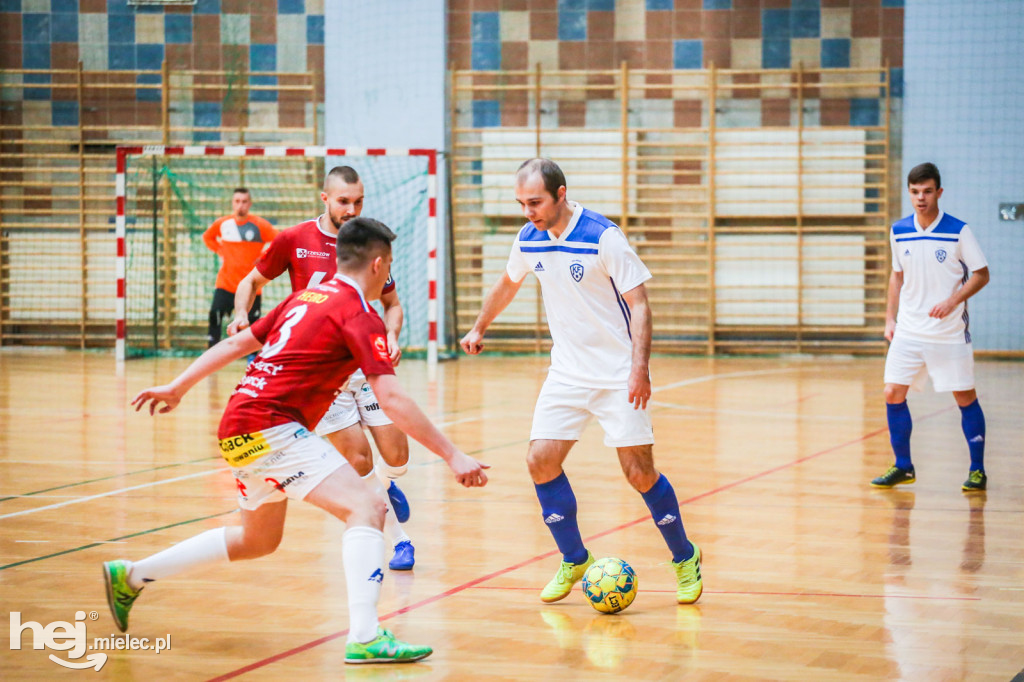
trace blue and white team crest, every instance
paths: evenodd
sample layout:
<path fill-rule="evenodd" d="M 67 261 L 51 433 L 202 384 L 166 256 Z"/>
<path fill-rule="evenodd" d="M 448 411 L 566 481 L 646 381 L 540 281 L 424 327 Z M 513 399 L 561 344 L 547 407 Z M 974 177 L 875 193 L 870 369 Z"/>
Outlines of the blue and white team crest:
<path fill-rule="evenodd" d="M 944 249 L 938 249 L 935 251 L 935 255 L 938 262 L 941 263 L 946 259 L 947 253 Z"/>
<path fill-rule="evenodd" d="M 584 266 L 578 262 L 573 262 L 569 267 L 571 275 L 576 282 L 580 282 L 584 275 Z"/>

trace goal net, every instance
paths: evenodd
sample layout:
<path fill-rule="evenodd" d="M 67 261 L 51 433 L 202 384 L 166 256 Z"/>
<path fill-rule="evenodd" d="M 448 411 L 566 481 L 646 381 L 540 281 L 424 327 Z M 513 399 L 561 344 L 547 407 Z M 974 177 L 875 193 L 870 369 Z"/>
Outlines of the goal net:
<path fill-rule="evenodd" d="M 406 318 L 399 341 L 406 350 L 426 352 L 429 362 L 437 362 L 436 245 L 436 154 L 434 150 L 357 149 L 261 147 L 152 147 L 119 147 L 117 174 L 117 360 L 135 356 L 195 351 L 206 347 L 209 313 L 220 260 L 204 243 L 201 235 L 218 218 L 230 214 L 233 189 L 247 187 L 253 200 L 250 213 L 265 218 L 280 231 L 320 215 L 325 209 L 319 196 L 326 171 L 339 164 L 355 167 L 364 182 L 365 198 L 362 215 L 385 222 L 396 234 L 392 271 Z M 262 290 L 262 308 L 265 313 L 290 293 L 289 279 L 285 273 Z"/>

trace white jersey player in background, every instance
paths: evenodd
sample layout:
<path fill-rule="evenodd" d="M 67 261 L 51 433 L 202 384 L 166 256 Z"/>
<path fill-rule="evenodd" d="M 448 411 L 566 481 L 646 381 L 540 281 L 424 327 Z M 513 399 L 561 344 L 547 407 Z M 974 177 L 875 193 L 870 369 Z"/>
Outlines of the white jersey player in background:
<path fill-rule="evenodd" d="M 653 460 L 653 431 L 647 405 L 651 392 L 649 365 L 652 325 L 644 282 L 652 275 L 629 245 L 622 231 L 606 218 L 566 199 L 566 179 L 557 164 L 545 158 L 526 161 L 516 173 L 515 195 L 528 221 L 517 236 L 504 273 L 487 295 L 473 329 L 460 342 L 467 354 L 479 354 L 486 329 L 516 294 L 530 271 L 539 278 L 553 344 L 550 370 L 536 403 L 527 461 L 545 522 L 564 558 L 559 570 L 540 594 L 543 602 L 554 602 L 566 597 L 594 559 L 583 543 L 578 526 L 576 497 L 561 466 L 591 417 L 596 417 L 605 432 L 605 444 L 615 448 L 626 479 L 643 497 L 672 554 L 679 603 L 693 603 L 701 596 L 700 550 L 686 538 L 675 493 L 667 478 L 656 470 Z"/>
<path fill-rule="evenodd" d="M 916 479 L 910 451 L 912 420 L 906 400 L 909 387 L 927 371 L 937 392 L 951 391 L 962 414 L 962 425 L 970 453 L 970 469 L 961 489 L 966 492 L 983 491 L 988 486 L 984 465 L 985 419 L 975 391 L 974 366 L 967 301 L 989 282 L 988 264 L 968 224 L 938 209 L 938 201 L 943 192 L 939 171 L 934 164 L 926 163 L 914 167 L 908 175 L 908 188 L 915 212 L 893 224 L 890 236 L 893 268 L 888 288 L 885 338 L 891 342 L 886 359 L 884 382 L 888 424 L 896 463 L 885 473 L 871 481 L 871 486 L 884 488 L 913 483 Z"/>

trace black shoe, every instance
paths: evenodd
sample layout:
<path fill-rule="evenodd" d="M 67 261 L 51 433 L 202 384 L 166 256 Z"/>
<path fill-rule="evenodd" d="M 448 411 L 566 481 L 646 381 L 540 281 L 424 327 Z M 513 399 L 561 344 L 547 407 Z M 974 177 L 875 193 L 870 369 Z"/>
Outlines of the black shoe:
<path fill-rule="evenodd" d="M 896 466 L 892 466 L 882 475 L 872 480 L 871 485 L 878 488 L 891 488 L 898 485 L 910 484 L 916 482 L 915 473 L 913 468 L 906 470 L 900 468 Z"/>

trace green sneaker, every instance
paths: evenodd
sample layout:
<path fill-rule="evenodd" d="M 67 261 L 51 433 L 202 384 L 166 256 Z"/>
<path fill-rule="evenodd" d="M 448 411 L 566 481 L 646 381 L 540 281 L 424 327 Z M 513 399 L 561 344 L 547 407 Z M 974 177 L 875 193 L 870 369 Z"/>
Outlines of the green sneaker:
<path fill-rule="evenodd" d="M 594 561 L 594 556 L 588 551 L 587 559 L 583 563 L 573 564 L 562 561 L 557 573 L 541 592 L 541 600 L 546 603 L 557 602 L 570 594 L 575 583 L 582 579 L 587 569 Z"/>
<path fill-rule="evenodd" d="M 129 613 L 135 600 L 141 594 L 142 588 L 135 590 L 131 587 L 127 579 L 131 563 L 121 560 L 114 561 L 104 562 L 103 569 L 108 604 L 115 622 L 122 633 L 127 631 Z"/>
<path fill-rule="evenodd" d="M 701 550 L 695 543 L 691 543 L 695 551 L 691 558 L 678 563 L 670 562 L 677 576 L 677 602 L 681 604 L 691 604 L 696 602 L 702 594 L 703 586 L 701 572 Z"/>
<path fill-rule="evenodd" d="M 413 662 L 427 657 L 434 651 L 428 646 L 410 644 L 399 640 L 389 631 L 382 627 L 378 627 L 376 638 L 366 643 L 349 642 L 346 646 L 345 662 L 353 664 L 394 663 L 404 663 Z"/>
<path fill-rule="evenodd" d="M 870 484 L 874 487 L 888 489 L 898 485 L 910 484 L 916 482 L 915 473 L 913 468 L 906 470 L 900 468 L 896 466 L 892 466 L 882 475 L 872 480 Z"/>
<path fill-rule="evenodd" d="M 987 487 L 987 477 L 984 471 L 978 470 L 974 470 L 969 473 L 969 476 L 962 485 L 962 491 L 968 492 L 985 491 Z"/>

